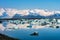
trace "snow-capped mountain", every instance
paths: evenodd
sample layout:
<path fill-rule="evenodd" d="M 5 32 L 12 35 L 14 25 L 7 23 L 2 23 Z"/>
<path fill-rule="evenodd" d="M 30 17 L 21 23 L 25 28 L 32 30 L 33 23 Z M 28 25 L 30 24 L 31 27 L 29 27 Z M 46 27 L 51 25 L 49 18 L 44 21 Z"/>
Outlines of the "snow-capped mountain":
<path fill-rule="evenodd" d="M 60 11 L 52 11 L 39 9 L 29 9 L 21 10 L 9 8 L 0 8 L 0 18 L 60 18 Z"/>
<path fill-rule="evenodd" d="M 1 14 L 3 15 L 0 16 L 0 18 L 8 18 L 10 16 L 5 12 Z"/>

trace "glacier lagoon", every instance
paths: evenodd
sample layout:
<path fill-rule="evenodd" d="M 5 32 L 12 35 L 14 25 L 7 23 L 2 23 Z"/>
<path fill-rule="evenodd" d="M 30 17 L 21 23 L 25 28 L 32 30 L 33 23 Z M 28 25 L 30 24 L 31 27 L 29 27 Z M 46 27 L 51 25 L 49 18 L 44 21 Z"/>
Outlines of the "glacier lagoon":
<path fill-rule="evenodd" d="M 21 40 L 60 40 L 60 28 L 56 28 L 57 25 L 55 25 L 56 23 L 59 24 L 60 21 L 58 19 L 57 22 L 56 22 L 56 19 L 53 20 L 50 22 L 47 20 L 47 22 L 48 24 L 47 24 L 44 22 L 45 20 L 43 20 L 40 23 L 45 23 L 45 24 L 38 24 L 39 21 L 37 21 L 36 20 L 33 22 L 31 20 L 29 22 L 25 21 L 26 23 L 30 23 L 30 26 L 27 25 L 28 27 L 23 27 L 26 26 L 26 25 L 22 26 L 22 28 L 20 27 L 21 25 L 19 25 L 19 27 L 16 26 L 17 25 L 19 24 L 19 22 L 16 24 L 16 20 L 15 21 L 12 21 L 10 20 L 9 22 L 4 21 L 4 22 L 0 25 L 0 28 L 2 24 L 5 24 L 5 26 L 7 26 L 7 27 L 4 27 L 4 30 L 3 30 L 2 31 L 0 30 L 0 33 L 10 36 L 10 37 L 17 38 Z M 38 36 L 31 36 L 30 34 L 32 34 L 33 32 L 38 32 L 39 35 Z M 52 27 L 49 27 L 49 26 L 51 26 L 49 23 L 52 23 L 53 22 L 53 24 Z M 42 26 L 48 25 L 48 27 L 42 27 Z M 37 27 L 35 27 L 36 26 L 36 23 L 38 25 Z M 38 27 L 38 26 L 42 25 L 41 27 Z M 31 25 L 33 25 L 31 28 Z M 35 24 L 35 26 L 33 24 Z M 15 26 L 13 27 L 13 25 Z M 53 26 L 55 26 L 54 28 Z M 24 23 L 21 23 L 24 24 Z M 32 24 L 32 23 L 34 23 Z M 60 27 L 60 25 L 59 26 Z M 3 28 L 3 26 L 2 27 Z M 11 23 L 11 24 L 10 24 Z M 48 24 L 49 24 L 49 25 Z M 8 26 L 7 25 L 8 25 Z"/>
<path fill-rule="evenodd" d="M 11 37 L 17 38 L 23 40 L 60 40 L 60 28 L 56 29 L 50 28 L 45 28 L 41 29 L 22 29 L 11 31 L 6 31 L 0 32 Z M 31 33 L 35 32 L 35 31 L 39 33 L 39 35 L 37 36 L 30 36 Z"/>

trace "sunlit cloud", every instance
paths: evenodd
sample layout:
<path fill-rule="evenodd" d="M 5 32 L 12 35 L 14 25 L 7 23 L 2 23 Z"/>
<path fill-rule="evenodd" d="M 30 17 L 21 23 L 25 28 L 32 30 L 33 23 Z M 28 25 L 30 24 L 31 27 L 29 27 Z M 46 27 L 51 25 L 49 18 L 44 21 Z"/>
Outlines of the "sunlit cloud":
<path fill-rule="evenodd" d="M 25 15 L 28 15 L 29 14 L 29 10 L 19 10 L 18 9 L 17 14 Z"/>
<path fill-rule="evenodd" d="M 27 10 L 23 9 L 25 10 L 20 10 L 7 8 L 6 11 L 10 17 L 11 16 L 12 16 L 16 14 L 20 14 L 24 16 L 25 15 L 29 15 L 30 13 L 28 12 L 35 13 L 36 13 L 43 16 L 49 16 L 54 14 L 54 11 L 47 11 L 49 10 L 46 11 L 41 9 L 37 9 L 29 10 L 30 9 Z"/>
<path fill-rule="evenodd" d="M 54 14 L 54 11 L 48 11 L 37 9 L 35 9 L 35 12 L 38 13 L 43 16 L 49 16 Z"/>
<path fill-rule="evenodd" d="M 60 14 L 60 11 L 56 11 L 54 12 Z"/>
<path fill-rule="evenodd" d="M 17 9 L 6 8 L 6 13 L 11 17 L 15 14 L 17 13 Z"/>
<path fill-rule="evenodd" d="M 11 17 L 12 17 L 16 14 L 21 14 L 22 16 L 27 15 L 29 15 L 31 11 L 31 13 L 33 13 L 40 14 L 38 15 L 44 16 L 48 16 L 53 15 L 57 13 L 60 13 L 60 11 L 50 11 L 46 9 L 47 10 L 39 9 L 30 9 L 32 10 L 28 9 L 18 10 L 18 9 L 6 8 L 5 9 L 1 8 L 0 9 L 0 17 L 4 11 L 5 12 Z"/>

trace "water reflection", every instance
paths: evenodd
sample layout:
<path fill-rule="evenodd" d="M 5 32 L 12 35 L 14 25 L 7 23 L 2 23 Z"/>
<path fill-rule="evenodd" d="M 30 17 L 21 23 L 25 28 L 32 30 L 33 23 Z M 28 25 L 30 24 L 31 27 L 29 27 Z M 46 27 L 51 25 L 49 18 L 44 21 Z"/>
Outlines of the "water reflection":
<path fill-rule="evenodd" d="M 44 28 L 42 29 L 21 29 L 13 31 L 4 31 L 4 34 L 8 35 L 12 37 L 21 39 L 22 40 L 60 40 L 59 36 L 60 38 L 60 28 L 58 29 L 48 28 Z M 29 35 L 35 32 L 35 31 L 38 32 L 38 36 L 31 36 Z"/>
<path fill-rule="evenodd" d="M 60 19 L 21 19 L 17 20 L 0 20 L 0 25 L 1 23 L 3 28 L 4 26 L 6 31 L 8 28 L 8 30 L 13 29 L 11 30 L 22 29 L 26 29 L 24 28 L 28 29 L 32 29 L 31 28 L 35 29 L 46 28 L 59 28 L 60 26 Z"/>
<path fill-rule="evenodd" d="M 1 21 L 0 19 L 0 33 L 2 33 L 8 35 L 8 36 L 20 39 L 25 40 L 60 40 L 59 36 L 60 38 L 60 27 L 59 29 L 60 26 L 60 19 L 22 19 L 20 20 L 3 20 Z M 37 35 L 39 36 L 31 36 L 32 35 Z M 3 24 L 5 24 L 5 27 L 6 26 L 5 28 Z M 4 23 L 8 23 L 6 24 Z M 57 27 L 58 29 L 56 29 Z M 2 31 L 1 32 L 1 30 L 2 30 Z M 36 34 L 36 32 L 37 32 L 37 33 Z M 30 35 L 30 34 L 31 34 L 31 35 Z"/>

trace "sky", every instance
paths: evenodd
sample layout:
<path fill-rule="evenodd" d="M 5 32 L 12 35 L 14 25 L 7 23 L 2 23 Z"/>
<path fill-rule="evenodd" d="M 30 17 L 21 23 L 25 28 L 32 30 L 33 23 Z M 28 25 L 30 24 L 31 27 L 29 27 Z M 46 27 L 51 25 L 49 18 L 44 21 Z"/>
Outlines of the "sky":
<path fill-rule="evenodd" d="M 60 0 L 0 0 L 0 8 L 8 8 L 21 9 L 42 9 L 55 10 L 60 10 Z"/>

